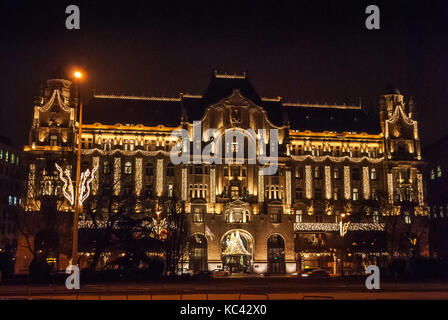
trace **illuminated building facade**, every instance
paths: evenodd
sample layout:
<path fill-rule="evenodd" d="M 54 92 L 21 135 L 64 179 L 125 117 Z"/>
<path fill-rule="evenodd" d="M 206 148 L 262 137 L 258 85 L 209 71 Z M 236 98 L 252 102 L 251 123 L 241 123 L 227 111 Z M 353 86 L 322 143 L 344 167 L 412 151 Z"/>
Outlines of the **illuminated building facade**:
<path fill-rule="evenodd" d="M 0 249 L 2 250 L 6 248 L 14 248 L 17 242 L 16 217 L 17 210 L 21 205 L 22 184 L 20 182 L 22 178 L 22 160 L 21 151 L 14 147 L 9 139 L 0 136 Z"/>
<path fill-rule="evenodd" d="M 431 144 L 424 148 L 423 153 L 428 164 L 426 178 L 428 194 L 427 200 L 430 211 L 429 215 L 431 223 L 430 226 L 430 250 L 433 257 L 448 260 L 448 171 L 448 135 Z"/>
<path fill-rule="evenodd" d="M 130 181 L 134 193 L 139 196 L 149 192 L 157 196 L 176 194 L 185 202 L 191 229 L 189 264 L 193 270 L 228 268 L 233 272 L 290 273 L 309 267 L 320 266 L 338 274 L 338 261 L 346 261 L 346 268 L 357 269 L 385 251 L 385 244 L 380 243 L 385 236 L 384 215 L 396 215 L 398 219 L 412 219 L 426 214 L 421 153 L 416 108 L 413 99 L 406 102 L 400 92 L 390 89 L 380 98 L 379 114 L 367 115 L 360 106 L 307 104 L 286 102 L 282 97 L 261 98 L 253 88 L 246 73 L 239 75 L 220 74 L 215 71 L 208 87 L 202 95 L 181 94 L 172 98 L 114 95 L 95 95 L 85 107 L 82 137 L 82 162 L 87 168 L 99 164 L 99 173 L 110 173 L 114 180 L 114 192 L 118 195 L 126 191 L 124 181 Z M 69 159 L 76 137 L 76 100 L 71 92 L 72 84 L 66 80 L 48 80 L 35 106 L 29 146 L 25 146 L 29 169 L 27 210 L 38 210 L 33 192 L 37 174 L 42 176 L 39 181 L 52 181 L 57 176 L 52 168 L 56 159 Z M 254 131 L 276 129 L 278 133 L 278 172 L 273 175 L 260 175 L 260 164 L 249 163 L 247 149 L 234 141 L 223 141 L 222 146 L 236 153 L 241 147 L 246 151 L 244 164 L 213 164 L 199 163 L 172 165 L 169 152 L 179 141 L 170 134 L 179 127 L 188 130 L 191 150 L 216 143 L 227 130 L 247 133 L 247 140 L 251 140 L 250 128 Z M 193 141 L 194 121 L 201 121 L 201 141 Z M 61 192 L 55 184 L 48 182 L 41 191 L 50 194 Z M 350 248 L 342 246 L 340 225 L 347 227 L 346 240 L 350 242 Z M 101 183 L 99 174 L 92 183 L 92 195 Z M 72 210 L 68 203 L 61 203 L 60 210 Z M 213 136 L 206 130 L 216 128 L 220 134 Z M 412 205 L 406 211 L 400 210 L 404 202 Z M 257 148 L 257 157 L 263 156 L 262 148 Z M 268 134 L 264 140 L 264 147 L 269 146 Z M 80 221 L 80 228 L 86 228 Z"/>

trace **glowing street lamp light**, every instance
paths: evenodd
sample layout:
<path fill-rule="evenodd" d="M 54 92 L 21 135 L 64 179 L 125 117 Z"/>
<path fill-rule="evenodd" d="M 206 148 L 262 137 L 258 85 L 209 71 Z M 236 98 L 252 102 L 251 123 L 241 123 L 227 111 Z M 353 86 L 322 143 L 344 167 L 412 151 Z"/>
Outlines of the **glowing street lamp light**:
<path fill-rule="evenodd" d="M 82 73 L 79 71 L 75 71 L 74 74 L 75 78 L 79 79 L 82 78 Z"/>

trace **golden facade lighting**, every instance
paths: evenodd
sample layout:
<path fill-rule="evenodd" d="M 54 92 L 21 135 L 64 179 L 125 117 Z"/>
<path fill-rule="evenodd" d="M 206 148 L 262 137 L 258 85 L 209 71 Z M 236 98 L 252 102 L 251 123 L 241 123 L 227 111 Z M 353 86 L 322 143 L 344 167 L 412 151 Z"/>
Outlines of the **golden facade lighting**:
<path fill-rule="evenodd" d="M 344 166 L 344 195 L 345 199 L 350 199 L 351 197 L 351 192 L 350 173 L 350 167 L 348 166 Z"/>
<path fill-rule="evenodd" d="M 369 199 L 370 195 L 370 186 L 369 171 L 369 167 L 365 167 L 364 165 L 363 170 L 363 190 L 364 198 L 365 200 Z"/>
<path fill-rule="evenodd" d="M 95 171 L 92 183 L 92 194 L 95 195 L 97 194 L 99 185 L 99 174 L 97 170 L 95 170 Z M 97 167 L 98 169 L 99 165 L 99 157 L 93 157 L 92 162 L 93 168 Z"/>
<path fill-rule="evenodd" d="M 331 167 L 329 166 L 325 166 L 325 189 L 326 199 L 331 199 L 332 195 L 331 175 Z"/>
<path fill-rule="evenodd" d="M 156 169 L 157 173 L 156 188 L 156 192 L 159 197 L 162 196 L 164 183 L 163 164 L 163 159 L 157 159 Z"/>
<path fill-rule="evenodd" d="M 114 184 L 113 182 L 114 195 L 118 196 L 120 194 L 121 188 L 121 158 L 117 157 L 115 158 L 114 159 Z"/>
<path fill-rule="evenodd" d="M 34 191 L 33 193 L 35 182 L 35 164 L 33 163 L 32 162 L 29 166 L 30 170 L 29 168 L 28 185 L 28 198 L 31 199 L 34 197 Z"/>
<path fill-rule="evenodd" d="M 393 175 L 392 173 L 388 173 L 387 176 L 387 181 L 388 195 L 389 203 L 393 203 Z"/>
<path fill-rule="evenodd" d="M 187 175 L 187 168 L 185 167 L 183 167 L 181 172 L 182 176 L 182 199 L 183 201 L 187 201 L 187 184 L 188 180 Z"/>
<path fill-rule="evenodd" d="M 306 197 L 307 199 L 311 199 L 312 197 L 312 174 L 311 165 L 306 165 L 305 168 L 305 181 Z"/>
<path fill-rule="evenodd" d="M 135 178 L 135 192 L 137 196 L 140 196 L 142 188 L 143 188 L 142 177 L 142 158 L 136 158 Z"/>
<path fill-rule="evenodd" d="M 264 202 L 264 177 L 262 173 L 262 170 L 259 170 L 258 175 L 258 201 L 260 202 Z"/>
<path fill-rule="evenodd" d="M 288 168 L 286 171 L 286 203 L 289 207 L 290 206 L 292 201 L 291 192 L 291 172 Z"/>
<path fill-rule="evenodd" d="M 210 201 L 211 203 L 215 203 L 216 201 L 216 169 L 214 168 L 210 168 Z"/>
<path fill-rule="evenodd" d="M 423 184 L 423 175 L 420 173 L 418 173 L 417 176 L 417 186 L 418 196 L 419 206 L 423 206 L 424 204 Z"/>

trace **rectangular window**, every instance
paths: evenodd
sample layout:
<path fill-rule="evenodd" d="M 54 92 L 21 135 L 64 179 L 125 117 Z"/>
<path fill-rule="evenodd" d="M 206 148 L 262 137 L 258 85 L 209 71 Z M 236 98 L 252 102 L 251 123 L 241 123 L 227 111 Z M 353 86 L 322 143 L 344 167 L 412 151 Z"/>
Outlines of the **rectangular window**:
<path fill-rule="evenodd" d="M 300 200 L 304 199 L 303 198 L 302 188 L 301 190 L 301 188 L 296 188 L 295 193 L 295 199 Z"/>
<path fill-rule="evenodd" d="M 334 200 L 339 200 L 339 189 L 335 187 L 333 190 L 333 194 Z"/>
<path fill-rule="evenodd" d="M 377 173 L 376 168 L 371 168 L 370 173 L 370 179 L 373 180 L 377 180 Z"/>
<path fill-rule="evenodd" d="M 276 211 L 278 212 L 272 212 L 270 216 L 272 224 L 273 223 L 280 223 L 281 221 L 281 210 Z"/>
<path fill-rule="evenodd" d="M 303 214 L 303 210 L 296 210 L 295 213 L 295 221 L 296 223 L 300 223 L 302 222 Z"/>
<path fill-rule="evenodd" d="M 50 146 L 57 146 L 58 142 L 58 140 L 57 135 L 50 135 Z"/>
<path fill-rule="evenodd" d="M 202 223 L 203 221 L 203 213 L 201 209 L 202 208 L 195 207 L 193 213 L 193 222 L 198 223 Z"/>
<path fill-rule="evenodd" d="M 322 198 L 322 192 L 320 188 L 315 188 L 315 199 L 317 200 L 321 200 Z"/>
<path fill-rule="evenodd" d="M 359 200 L 359 195 L 358 190 L 357 188 L 353 188 L 352 200 L 353 199 L 355 201 Z"/>
<path fill-rule="evenodd" d="M 333 171 L 333 177 L 335 180 L 339 180 L 340 178 L 340 172 L 339 168 L 334 168 Z"/>
<path fill-rule="evenodd" d="M 379 223 L 379 212 L 377 211 L 373 211 L 373 223 Z"/>
<path fill-rule="evenodd" d="M 360 179 L 360 172 L 359 168 L 352 168 L 352 179 L 356 181 L 359 181 Z"/>
<path fill-rule="evenodd" d="M 231 168 L 232 174 L 231 172 L 231 176 L 235 177 L 240 176 L 240 167 L 238 166 L 232 166 Z"/>
<path fill-rule="evenodd" d="M 105 161 L 103 165 L 103 173 L 106 174 L 110 174 L 110 163 L 107 161 Z"/>

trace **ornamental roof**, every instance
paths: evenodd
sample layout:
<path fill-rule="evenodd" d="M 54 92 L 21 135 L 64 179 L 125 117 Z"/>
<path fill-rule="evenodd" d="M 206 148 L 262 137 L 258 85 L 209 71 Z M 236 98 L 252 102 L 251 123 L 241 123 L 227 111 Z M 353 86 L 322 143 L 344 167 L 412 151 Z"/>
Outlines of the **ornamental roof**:
<path fill-rule="evenodd" d="M 84 113 L 85 123 L 99 123 L 111 125 L 118 123 L 151 126 L 164 125 L 170 127 L 180 126 L 182 114 L 187 117 L 188 122 L 202 119 L 206 108 L 211 105 L 231 95 L 234 90 L 238 89 L 243 96 L 257 105 L 265 109 L 271 122 L 279 127 L 285 122 L 289 121 L 291 129 L 303 131 L 308 130 L 315 132 L 331 131 L 340 132 L 364 132 L 376 134 L 381 132 L 378 119 L 370 117 L 358 106 L 305 104 L 284 102 L 280 97 L 272 99 L 260 97 L 250 82 L 246 73 L 238 75 L 219 74 L 215 72 L 203 95 L 180 94 L 176 97 L 153 97 L 117 95 L 96 95 L 87 103 Z"/>

